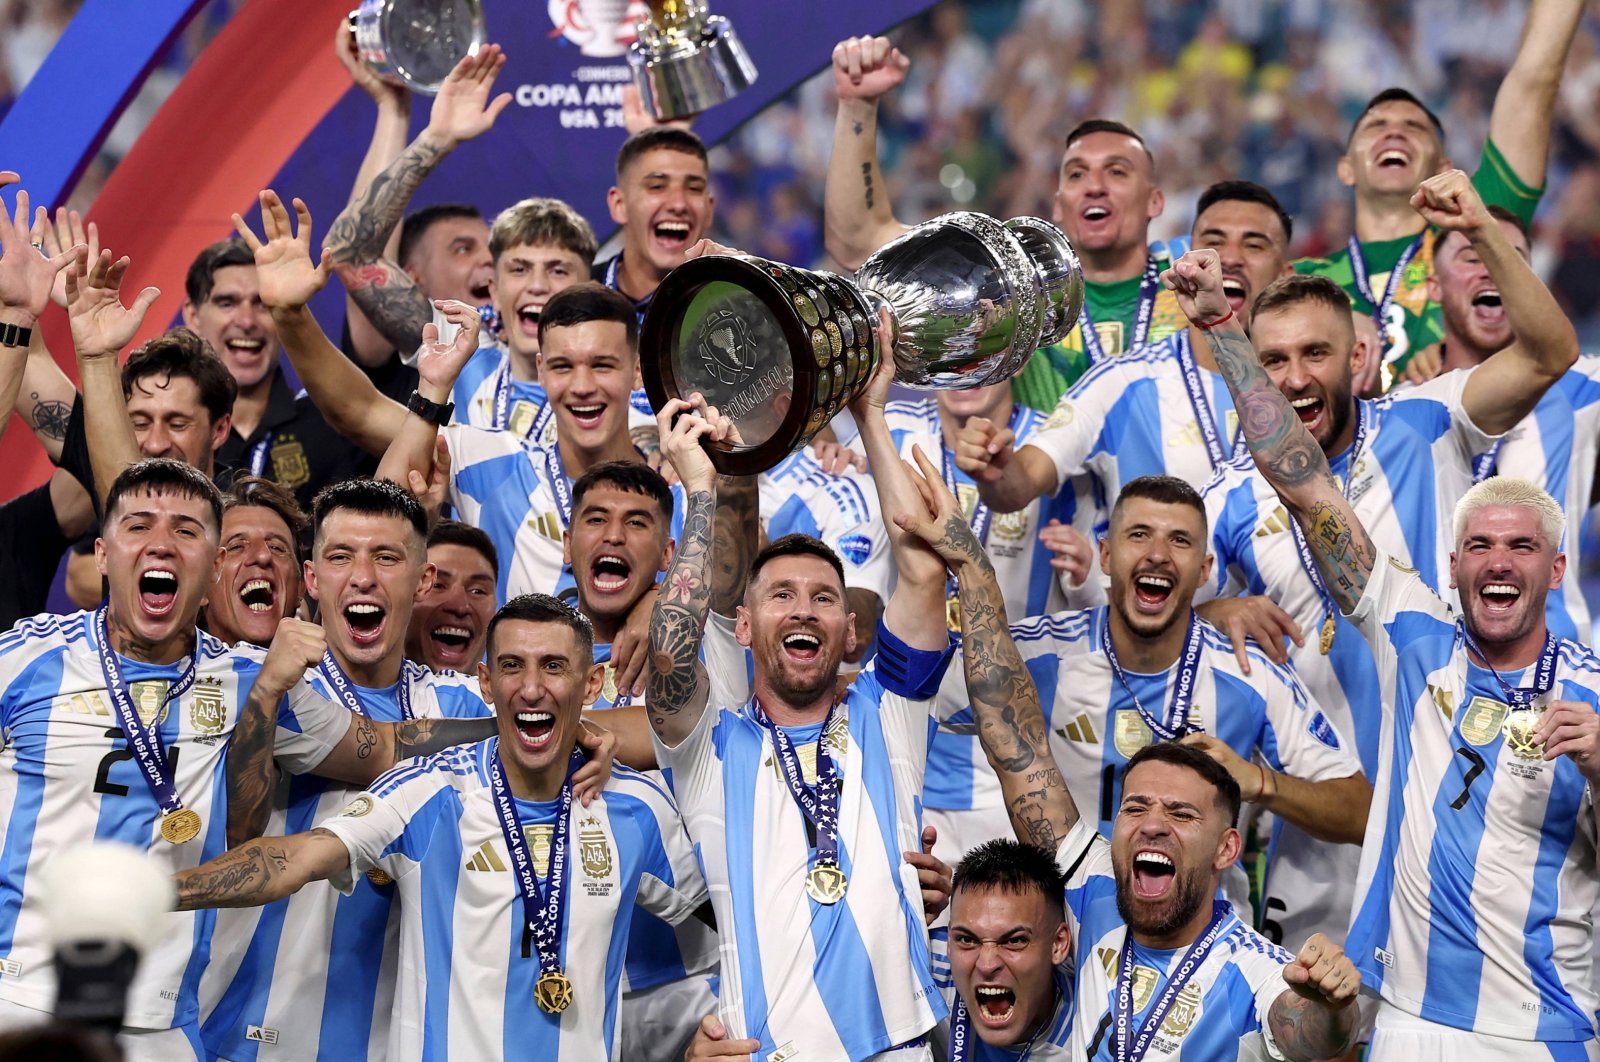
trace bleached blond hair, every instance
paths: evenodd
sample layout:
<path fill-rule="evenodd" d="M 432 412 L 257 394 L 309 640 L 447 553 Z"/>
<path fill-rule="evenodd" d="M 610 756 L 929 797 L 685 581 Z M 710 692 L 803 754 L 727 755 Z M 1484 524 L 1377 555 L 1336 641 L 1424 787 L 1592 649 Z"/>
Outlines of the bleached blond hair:
<path fill-rule="evenodd" d="M 1493 476 L 1473 486 L 1458 501 L 1453 514 L 1453 539 L 1458 549 L 1462 541 L 1467 522 L 1474 513 L 1486 507 L 1526 507 L 1538 516 L 1541 537 L 1555 549 L 1560 550 L 1565 521 L 1561 508 L 1549 493 L 1528 480 L 1505 476 Z"/>

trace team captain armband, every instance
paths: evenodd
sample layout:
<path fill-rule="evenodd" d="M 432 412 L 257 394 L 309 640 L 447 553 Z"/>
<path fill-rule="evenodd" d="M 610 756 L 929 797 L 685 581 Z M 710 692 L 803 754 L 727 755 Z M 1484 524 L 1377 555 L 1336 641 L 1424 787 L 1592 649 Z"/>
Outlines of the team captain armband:
<path fill-rule="evenodd" d="M 955 648 L 953 640 L 940 650 L 923 650 L 910 647 L 893 634 L 879 619 L 873 668 L 878 681 L 885 690 L 912 700 L 926 700 L 935 697 Z"/>

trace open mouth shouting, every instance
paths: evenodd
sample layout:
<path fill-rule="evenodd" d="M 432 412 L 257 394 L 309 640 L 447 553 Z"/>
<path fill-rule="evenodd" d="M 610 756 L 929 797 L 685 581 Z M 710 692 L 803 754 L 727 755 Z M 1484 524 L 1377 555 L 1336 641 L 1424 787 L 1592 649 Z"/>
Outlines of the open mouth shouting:
<path fill-rule="evenodd" d="M 598 595 L 618 594 L 628 589 L 633 566 L 621 555 L 616 553 L 602 553 L 594 558 L 590 565 L 589 576 L 590 589 Z"/>
<path fill-rule="evenodd" d="M 515 315 L 515 325 L 519 333 L 524 337 L 537 342 L 539 323 L 543 302 L 526 304 L 517 308 Z"/>
<path fill-rule="evenodd" d="M 151 617 L 163 617 L 169 615 L 175 607 L 179 583 L 176 573 L 170 569 L 157 567 L 144 571 L 138 578 L 138 592 L 141 609 Z"/>
<path fill-rule="evenodd" d="M 1483 324 L 1493 326 L 1502 325 L 1507 321 L 1501 294 L 1497 288 L 1487 288 L 1476 293 L 1472 298 L 1470 303 L 1474 317 Z"/>
<path fill-rule="evenodd" d="M 1244 309 L 1248 296 L 1248 289 L 1242 280 L 1235 276 L 1225 273 L 1222 279 L 1222 290 L 1229 303 L 1231 309 L 1236 315 Z"/>
<path fill-rule="evenodd" d="M 1291 399 L 1290 405 L 1302 423 L 1315 435 L 1317 430 L 1321 423 L 1326 407 L 1326 401 L 1319 396 L 1305 396 Z"/>
<path fill-rule="evenodd" d="M 1139 900 L 1158 901 L 1167 897 L 1172 891 L 1176 876 L 1176 866 L 1172 858 L 1159 850 L 1143 849 L 1134 854 L 1131 870 L 1131 880 L 1134 896 Z"/>
<path fill-rule="evenodd" d="M 1083 207 L 1080 211 L 1080 219 L 1089 229 L 1098 229 L 1109 223 L 1112 218 L 1112 213 L 1109 207 L 1101 203 L 1093 203 Z"/>
<path fill-rule="evenodd" d="M 591 402 L 587 403 L 568 403 L 566 409 L 573 419 L 575 427 L 581 430 L 597 430 L 601 425 L 608 406 L 602 402 Z"/>
<path fill-rule="evenodd" d="M 1375 168 L 1382 171 L 1404 170 L 1412 164 L 1412 156 L 1409 150 L 1399 145 L 1393 144 L 1381 146 L 1374 159 Z"/>
<path fill-rule="evenodd" d="M 651 229 L 652 239 L 661 249 L 671 254 L 681 254 L 690 246 L 693 229 L 688 220 L 676 219 L 662 219 L 654 223 Z"/>
<path fill-rule="evenodd" d="M 974 1011 L 985 1025 L 992 1028 L 1006 1027 L 1014 1015 L 1016 1003 L 1016 994 L 1012 989 L 997 985 L 976 985 L 973 990 L 976 997 Z"/>
<path fill-rule="evenodd" d="M 380 641 L 385 631 L 387 614 L 382 606 L 373 602 L 358 601 L 346 605 L 342 611 L 342 615 L 351 638 L 357 647 L 367 647 L 375 645 Z"/>
<path fill-rule="evenodd" d="M 808 631 L 794 631 L 784 636 L 781 643 L 785 656 L 798 663 L 809 664 L 816 662 L 821 657 L 822 641 L 818 635 Z"/>
<path fill-rule="evenodd" d="M 1140 613 L 1155 614 L 1163 610 L 1172 594 L 1175 586 L 1175 580 L 1170 576 L 1152 573 L 1148 573 L 1134 577 L 1133 585 L 1135 606 Z"/>
<path fill-rule="evenodd" d="M 1515 610 L 1522 593 L 1519 587 L 1507 582 L 1491 582 L 1483 585 L 1478 594 L 1480 601 L 1490 615 L 1505 615 Z"/>
<path fill-rule="evenodd" d="M 467 663 L 467 650 L 474 636 L 472 631 L 463 626 L 447 623 L 437 626 L 427 633 L 433 648 L 431 655 L 452 670 L 462 671 Z"/>
<path fill-rule="evenodd" d="M 246 582 L 239 592 L 239 598 L 249 612 L 256 613 L 269 613 L 273 610 L 277 597 L 275 588 L 267 579 L 253 578 Z"/>
<path fill-rule="evenodd" d="M 251 365 L 263 359 L 266 345 L 265 341 L 259 338 L 237 336 L 224 338 L 223 343 L 226 354 L 230 355 L 232 360 L 242 364 Z"/>
<path fill-rule="evenodd" d="M 555 715 L 548 711 L 533 709 L 521 709 L 515 713 L 515 728 L 517 739 L 525 749 L 531 752 L 540 752 L 549 747 L 554 738 L 556 727 Z"/>

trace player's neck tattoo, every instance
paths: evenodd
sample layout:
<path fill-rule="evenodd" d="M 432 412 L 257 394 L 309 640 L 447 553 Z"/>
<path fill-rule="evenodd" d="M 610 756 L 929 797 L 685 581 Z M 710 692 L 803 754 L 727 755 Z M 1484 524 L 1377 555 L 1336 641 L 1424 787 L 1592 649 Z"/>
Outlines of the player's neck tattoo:
<path fill-rule="evenodd" d="M 126 658 L 146 663 L 161 665 L 175 663 L 193 651 L 197 635 L 193 622 L 180 627 L 178 631 L 164 639 L 154 640 L 143 637 L 117 615 L 117 609 L 108 609 L 108 634 L 113 650 Z"/>

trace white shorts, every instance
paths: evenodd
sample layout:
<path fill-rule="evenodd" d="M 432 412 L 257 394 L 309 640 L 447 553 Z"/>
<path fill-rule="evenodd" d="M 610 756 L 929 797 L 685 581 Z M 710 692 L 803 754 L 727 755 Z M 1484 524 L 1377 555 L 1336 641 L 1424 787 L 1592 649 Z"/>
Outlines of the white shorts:
<path fill-rule="evenodd" d="M 197 1027 L 190 1026 L 156 1030 L 125 1027 L 119 1032 L 118 1041 L 125 1062 L 199 1062 L 204 1056 Z M 0 999 L 0 1032 L 8 1032 L 46 1024 L 53 1020 L 51 1013 Z"/>
<path fill-rule="evenodd" d="M 717 1011 L 717 999 L 711 988 L 711 976 L 700 974 L 624 995 L 621 1001 L 619 1015 L 621 1030 L 619 1059 L 644 1062 L 681 1062 L 702 1018 Z"/>
<path fill-rule="evenodd" d="M 1600 1062 L 1600 1044 L 1595 1041 L 1542 1043 L 1471 1032 L 1426 1021 L 1384 1002 L 1380 1006 L 1366 1062 L 1529 1062 L 1533 1060 L 1552 1060 L 1556 1062 Z"/>
<path fill-rule="evenodd" d="M 1309 937 L 1320 931 L 1341 948 L 1347 933 L 1362 850 L 1360 846 L 1333 843 L 1315 839 L 1299 829 L 1283 823 L 1267 872 L 1261 924 L 1263 934 L 1294 953 Z"/>

